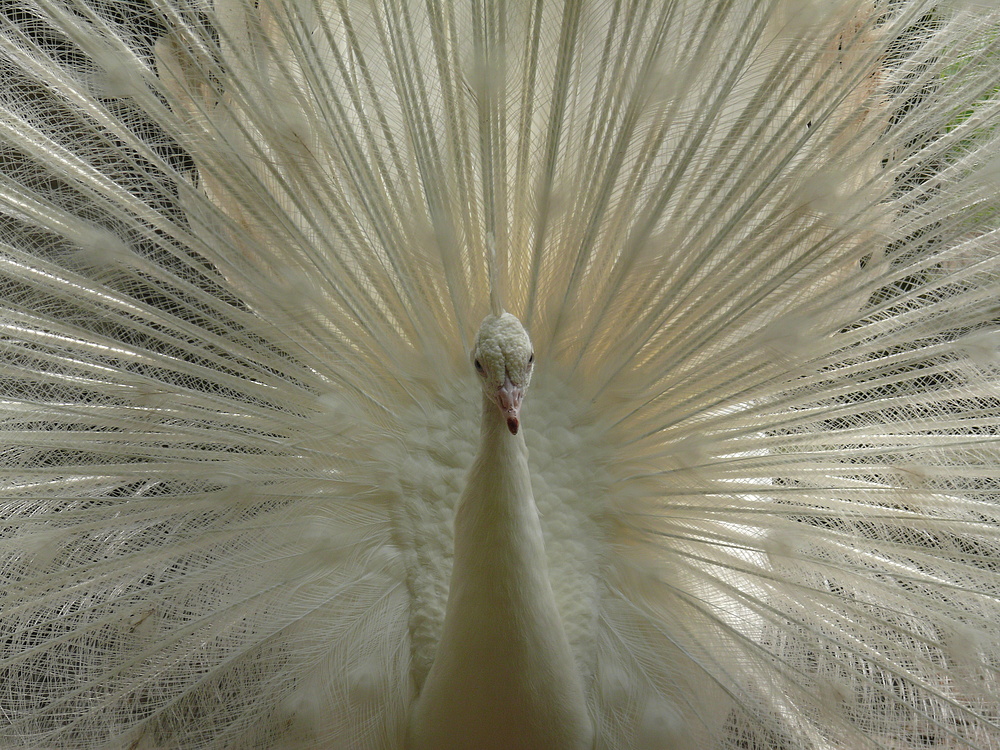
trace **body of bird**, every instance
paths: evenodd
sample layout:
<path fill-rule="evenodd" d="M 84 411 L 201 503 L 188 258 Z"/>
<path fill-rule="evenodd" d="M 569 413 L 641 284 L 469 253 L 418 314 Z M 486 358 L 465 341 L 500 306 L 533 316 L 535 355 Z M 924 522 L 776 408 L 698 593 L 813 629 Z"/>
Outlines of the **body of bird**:
<path fill-rule="evenodd" d="M 511 433 L 496 398 L 497 383 L 484 384 L 481 440 L 455 519 L 455 555 L 444 626 L 430 673 L 422 688 L 410 721 L 411 747 L 421 750 L 508 748 L 590 750 L 594 736 L 582 676 L 572 654 L 550 584 L 542 530 L 532 491 L 523 432 Z M 506 357 L 494 357 L 487 373 L 504 372 Z M 523 352 L 514 377 L 525 380 Z M 526 342 L 523 331 L 514 344 Z"/>

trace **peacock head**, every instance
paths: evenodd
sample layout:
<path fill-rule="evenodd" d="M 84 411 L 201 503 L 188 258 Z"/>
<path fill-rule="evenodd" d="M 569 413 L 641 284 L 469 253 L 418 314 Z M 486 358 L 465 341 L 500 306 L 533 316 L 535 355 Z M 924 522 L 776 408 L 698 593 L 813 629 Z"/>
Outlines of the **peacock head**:
<path fill-rule="evenodd" d="M 484 392 L 488 398 L 496 402 L 511 434 L 517 434 L 519 427 L 520 406 L 525 392 L 529 384 L 534 362 L 533 348 L 527 332 L 521 323 L 514 315 L 505 312 L 498 315 L 488 315 L 481 324 L 472 352 L 472 362 L 483 383 Z"/>

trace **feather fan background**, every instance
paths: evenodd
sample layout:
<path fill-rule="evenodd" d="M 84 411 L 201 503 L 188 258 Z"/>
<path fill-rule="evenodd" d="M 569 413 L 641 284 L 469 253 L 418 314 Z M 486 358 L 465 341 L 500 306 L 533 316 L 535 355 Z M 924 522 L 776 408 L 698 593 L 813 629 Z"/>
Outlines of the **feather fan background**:
<path fill-rule="evenodd" d="M 523 419 L 554 589 L 587 690 L 601 748 L 1000 748 L 1000 508 L 998 496 L 1000 13 L 984 4 L 883 0 L 610 0 L 495 2 L 339 0 L 25 0 L 2 4 L 0 47 L 0 443 L 2 447 L 0 574 L 0 737 L 7 748 L 402 748 L 408 709 L 430 667 L 442 621 L 450 567 L 452 513 L 476 444 L 476 390 L 466 354 L 494 287 L 531 332 L 540 361 Z"/>

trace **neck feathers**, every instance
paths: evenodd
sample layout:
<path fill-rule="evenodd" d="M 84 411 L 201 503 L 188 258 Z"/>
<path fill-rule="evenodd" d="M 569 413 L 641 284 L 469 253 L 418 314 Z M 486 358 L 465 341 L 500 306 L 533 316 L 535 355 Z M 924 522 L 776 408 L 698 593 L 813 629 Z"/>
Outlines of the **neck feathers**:
<path fill-rule="evenodd" d="M 433 665 L 416 704 L 410 726 L 411 748 L 441 750 L 507 748 L 550 750 L 590 750 L 592 733 L 581 676 L 570 651 L 548 577 L 542 532 L 531 488 L 523 431 L 511 436 L 495 403 L 484 401 L 480 447 L 456 516 L 454 564 L 442 637 Z"/>

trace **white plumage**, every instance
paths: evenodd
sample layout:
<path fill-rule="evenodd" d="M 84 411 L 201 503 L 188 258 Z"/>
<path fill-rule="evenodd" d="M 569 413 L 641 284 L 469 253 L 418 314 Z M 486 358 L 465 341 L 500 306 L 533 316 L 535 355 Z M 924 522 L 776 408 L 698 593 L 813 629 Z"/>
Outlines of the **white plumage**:
<path fill-rule="evenodd" d="M 459 3 L 440 0 L 23 0 L 0 11 L 0 355 L 3 530 L 0 539 L 0 746 L 14 748 L 372 748 L 480 747 L 662 749 L 1000 748 L 1000 605 L 998 203 L 1000 12 L 984 3 L 881 0 L 605 0 Z M 513 385 L 534 366 L 515 436 L 489 400 L 504 383 L 497 360 Z M 489 321 L 503 306 L 524 323 L 493 340 Z M 479 391 L 473 356 L 491 342 Z"/>

